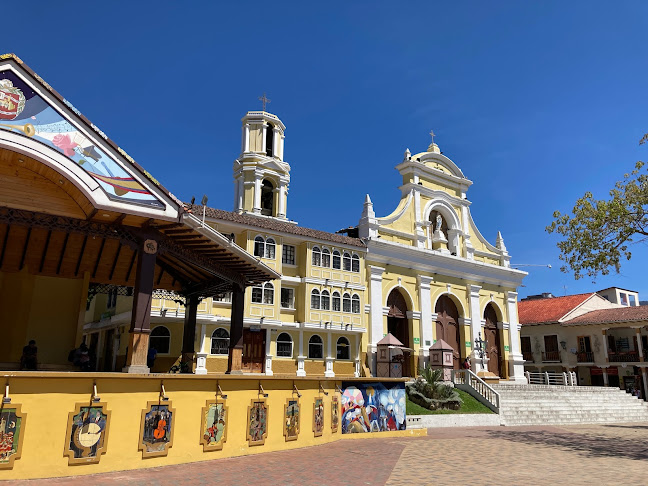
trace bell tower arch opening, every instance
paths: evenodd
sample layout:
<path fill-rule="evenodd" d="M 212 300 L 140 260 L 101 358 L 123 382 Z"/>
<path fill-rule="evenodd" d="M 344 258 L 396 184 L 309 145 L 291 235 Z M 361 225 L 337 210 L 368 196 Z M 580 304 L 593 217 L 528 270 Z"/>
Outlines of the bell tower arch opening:
<path fill-rule="evenodd" d="M 262 183 L 261 188 L 261 214 L 268 216 L 275 216 L 274 209 L 274 185 L 269 180 L 265 179 Z"/>

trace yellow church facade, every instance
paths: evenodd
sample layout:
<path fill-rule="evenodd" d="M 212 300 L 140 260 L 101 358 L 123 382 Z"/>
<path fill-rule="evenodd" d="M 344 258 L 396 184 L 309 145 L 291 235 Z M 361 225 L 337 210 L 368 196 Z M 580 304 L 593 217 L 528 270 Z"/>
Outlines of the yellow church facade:
<path fill-rule="evenodd" d="M 390 332 L 402 343 L 401 373 L 410 377 L 429 362 L 428 349 L 440 338 L 452 347 L 456 369 L 470 356 L 474 372 L 523 380 L 523 361 L 520 348 L 516 290 L 526 273 L 510 268 L 510 257 L 499 234 L 495 246 L 487 242 L 473 222 L 466 193 L 472 182 L 432 143 L 427 151 L 412 156 L 408 149 L 402 162 L 395 167 L 402 176 L 402 197 L 392 215 L 377 217 L 367 195 L 357 227 L 348 228 L 347 234 L 330 233 L 300 226 L 287 218 L 291 166 L 284 159 L 285 125 L 273 113 L 249 111 L 242 120 L 241 153 L 233 164 L 234 206 L 233 212 L 191 204 L 186 207 L 208 226 L 227 237 L 282 276 L 278 279 L 246 290 L 244 305 L 243 372 L 300 376 L 377 376 L 376 358 L 378 342 Z M 87 309 L 85 330 L 90 343 L 94 343 L 100 369 L 119 369 L 127 353 L 130 296 L 106 294 L 100 291 Z M 227 371 L 232 295 L 224 293 L 202 298 L 197 310 L 194 373 L 203 374 Z M 185 315 L 183 298 L 160 291 L 154 295 L 151 311 L 151 345 L 157 353 L 151 369 L 161 372 L 182 368 L 181 350 Z"/>

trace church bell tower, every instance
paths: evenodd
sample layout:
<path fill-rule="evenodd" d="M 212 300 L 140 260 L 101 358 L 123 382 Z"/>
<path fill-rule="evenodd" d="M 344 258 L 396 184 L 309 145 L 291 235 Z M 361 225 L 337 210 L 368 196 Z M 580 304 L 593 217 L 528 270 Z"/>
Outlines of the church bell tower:
<path fill-rule="evenodd" d="M 249 111 L 242 119 L 242 143 L 241 154 L 235 162 L 233 168 L 235 189 L 234 212 L 253 214 L 286 220 L 287 197 L 290 178 L 290 165 L 284 161 L 284 136 L 285 126 L 278 117 L 265 111 Z"/>

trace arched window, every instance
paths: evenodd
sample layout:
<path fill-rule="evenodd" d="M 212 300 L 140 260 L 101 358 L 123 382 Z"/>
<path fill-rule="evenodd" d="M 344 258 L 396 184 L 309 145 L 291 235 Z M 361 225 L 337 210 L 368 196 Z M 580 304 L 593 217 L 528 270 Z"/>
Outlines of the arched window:
<path fill-rule="evenodd" d="M 273 283 L 267 282 L 264 284 L 263 299 L 263 303 L 266 304 L 273 304 L 274 300 L 274 288 L 272 284 Z"/>
<path fill-rule="evenodd" d="M 260 257 L 264 257 L 264 255 L 265 241 L 263 237 L 259 236 L 258 235 L 255 239 L 254 252 L 254 256 Z"/>
<path fill-rule="evenodd" d="M 275 243 L 274 239 L 270 238 L 269 237 L 266 241 L 265 246 L 265 258 L 271 259 L 275 259 Z"/>
<path fill-rule="evenodd" d="M 319 290 L 315 289 L 313 289 L 311 293 L 311 309 L 320 309 L 320 295 Z"/>
<path fill-rule="evenodd" d="M 317 247 L 313 247 L 312 252 L 312 265 L 315 266 L 321 266 L 321 252 L 319 248 Z"/>
<path fill-rule="evenodd" d="M 317 335 L 313 335 L 309 340 L 308 351 L 308 358 L 321 359 L 323 356 L 323 342 L 321 338 Z"/>
<path fill-rule="evenodd" d="M 211 355 L 228 355 L 228 350 L 229 346 L 230 338 L 228 331 L 222 328 L 218 328 L 212 333 L 211 340 Z"/>
<path fill-rule="evenodd" d="M 351 256 L 350 254 L 345 252 L 343 258 L 343 270 L 347 271 L 351 271 Z"/>
<path fill-rule="evenodd" d="M 274 155 L 273 152 L 274 128 L 272 124 L 268 124 L 265 129 L 266 131 L 266 154 L 268 157 L 272 157 Z"/>
<path fill-rule="evenodd" d="M 353 253 L 352 260 L 352 271 L 355 272 L 359 272 L 360 270 L 360 260 L 358 255 L 354 254 Z"/>
<path fill-rule="evenodd" d="M 321 293 L 321 309 L 324 310 L 330 310 L 330 295 L 328 291 L 324 289 Z"/>
<path fill-rule="evenodd" d="M 342 360 L 348 360 L 350 357 L 350 347 L 348 339 L 344 337 L 340 337 L 337 341 L 337 359 Z"/>
<path fill-rule="evenodd" d="M 332 295 L 332 310 L 335 311 L 340 311 L 341 309 L 341 300 L 339 292 L 335 291 Z"/>
<path fill-rule="evenodd" d="M 330 252 L 328 249 L 324 248 L 323 250 L 322 248 L 322 261 L 321 259 L 322 266 L 327 268 L 330 267 Z"/>
<path fill-rule="evenodd" d="M 341 256 L 339 251 L 335 250 L 333 252 L 333 266 L 332 264 L 333 269 L 341 269 Z"/>
<path fill-rule="evenodd" d="M 349 294 L 344 292 L 343 297 L 343 312 L 351 312 L 351 299 Z"/>
<path fill-rule="evenodd" d="M 170 351 L 170 331 L 164 326 L 156 326 L 151 332 L 149 339 L 149 348 L 154 348 L 160 354 L 168 354 Z"/>
<path fill-rule="evenodd" d="M 289 334 L 284 332 L 280 334 L 277 338 L 277 357 L 288 357 L 288 358 L 292 357 L 293 340 Z"/>
<path fill-rule="evenodd" d="M 264 180 L 262 184 L 261 191 L 261 214 L 264 215 L 273 216 L 274 191 L 274 187 L 272 183 L 268 180 Z"/>
<path fill-rule="evenodd" d="M 358 295 L 354 294 L 352 297 L 352 302 L 351 300 L 352 306 L 352 313 L 360 314 L 360 299 Z"/>

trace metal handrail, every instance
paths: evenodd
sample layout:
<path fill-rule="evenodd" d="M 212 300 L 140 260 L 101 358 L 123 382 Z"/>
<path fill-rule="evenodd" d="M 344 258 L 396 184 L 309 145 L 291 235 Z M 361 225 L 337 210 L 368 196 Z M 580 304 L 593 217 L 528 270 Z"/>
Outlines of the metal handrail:
<path fill-rule="evenodd" d="M 550 385 L 577 386 L 577 377 L 575 372 L 565 372 L 561 373 L 553 372 L 525 372 L 525 376 L 529 384 Z"/>
<path fill-rule="evenodd" d="M 455 385 L 465 385 L 469 387 L 491 404 L 494 408 L 499 409 L 500 405 L 500 397 L 499 393 L 473 372 L 468 369 L 462 369 L 458 370 L 452 370 L 452 380 Z"/>

